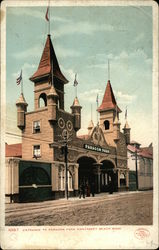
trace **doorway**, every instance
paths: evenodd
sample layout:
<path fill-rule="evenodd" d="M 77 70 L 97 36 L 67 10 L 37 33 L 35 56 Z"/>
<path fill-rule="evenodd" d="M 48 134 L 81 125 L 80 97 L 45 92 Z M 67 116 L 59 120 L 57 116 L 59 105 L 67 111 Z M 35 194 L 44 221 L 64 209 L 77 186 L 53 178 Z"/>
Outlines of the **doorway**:
<path fill-rule="evenodd" d="M 97 176 L 95 174 L 95 169 L 94 165 L 96 162 L 93 158 L 84 156 L 84 157 L 79 158 L 77 162 L 79 164 L 78 177 L 78 184 L 80 188 L 80 185 L 84 183 L 84 185 L 86 185 L 91 189 L 92 186 L 94 186 L 95 190 L 95 194 L 97 191 Z"/>
<path fill-rule="evenodd" d="M 111 161 L 107 160 L 105 160 L 100 163 L 102 163 L 101 170 L 100 182 L 101 184 L 100 188 L 101 192 L 110 192 L 110 191 L 114 192 L 118 190 L 118 184 L 117 173 L 114 172 L 114 165 Z"/>

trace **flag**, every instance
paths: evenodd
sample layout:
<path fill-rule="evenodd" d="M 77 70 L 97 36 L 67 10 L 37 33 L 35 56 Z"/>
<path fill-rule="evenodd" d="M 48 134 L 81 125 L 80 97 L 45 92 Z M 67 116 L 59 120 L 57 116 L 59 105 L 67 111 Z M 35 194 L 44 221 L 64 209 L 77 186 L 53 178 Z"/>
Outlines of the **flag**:
<path fill-rule="evenodd" d="M 76 79 L 77 74 L 75 74 L 75 76 L 74 85 L 72 86 L 77 86 L 78 84 L 77 80 Z"/>
<path fill-rule="evenodd" d="M 22 69 L 20 75 L 16 80 L 17 85 L 19 85 L 21 83 L 22 79 Z"/>
<path fill-rule="evenodd" d="M 46 14 L 45 13 L 45 18 L 48 22 L 49 20 L 49 15 L 48 17 L 49 11 L 49 7 L 47 7 Z"/>
<path fill-rule="evenodd" d="M 99 97 L 97 93 L 96 101 L 98 104 Z"/>
<path fill-rule="evenodd" d="M 127 108 L 126 106 L 125 117 L 125 121 L 127 118 Z"/>

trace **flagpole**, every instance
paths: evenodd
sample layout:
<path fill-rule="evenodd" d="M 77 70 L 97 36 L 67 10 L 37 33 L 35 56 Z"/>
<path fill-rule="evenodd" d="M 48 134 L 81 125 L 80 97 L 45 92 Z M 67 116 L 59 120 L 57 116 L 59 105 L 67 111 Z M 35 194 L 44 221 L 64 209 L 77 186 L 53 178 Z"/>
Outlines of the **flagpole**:
<path fill-rule="evenodd" d="M 77 87 L 78 83 L 76 79 L 77 73 L 75 75 L 74 85 L 75 89 L 75 99 L 77 96 Z"/>
<path fill-rule="evenodd" d="M 49 23 L 48 28 L 49 28 L 48 32 L 49 32 L 48 34 L 50 34 L 50 5 L 50 0 L 49 1 L 49 6 L 48 4 L 49 12 Z"/>
<path fill-rule="evenodd" d="M 97 100 L 96 98 L 97 106 L 97 126 L 98 124 L 98 93 L 97 96 Z"/>
<path fill-rule="evenodd" d="M 126 108 L 125 115 L 125 119 L 127 122 L 127 105 Z"/>
<path fill-rule="evenodd" d="M 52 86 L 54 86 L 53 73 L 53 58 L 51 64 L 52 77 Z"/>
<path fill-rule="evenodd" d="M 117 112 L 117 97 L 116 99 L 116 115 L 118 119 Z"/>
<path fill-rule="evenodd" d="M 77 85 L 75 87 L 75 91 L 76 91 L 75 93 L 77 98 Z"/>
<path fill-rule="evenodd" d="M 109 58 L 108 61 L 108 80 L 110 80 L 110 69 Z"/>
<path fill-rule="evenodd" d="M 23 80 L 22 78 L 21 85 L 21 94 L 23 94 Z"/>

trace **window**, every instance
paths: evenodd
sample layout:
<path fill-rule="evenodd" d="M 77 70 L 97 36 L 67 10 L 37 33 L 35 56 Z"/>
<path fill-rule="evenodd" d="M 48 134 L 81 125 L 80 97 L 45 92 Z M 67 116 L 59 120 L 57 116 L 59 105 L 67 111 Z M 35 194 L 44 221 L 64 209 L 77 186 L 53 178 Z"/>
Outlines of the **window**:
<path fill-rule="evenodd" d="M 104 122 L 105 130 L 109 130 L 110 124 L 108 120 L 105 120 Z"/>
<path fill-rule="evenodd" d="M 34 158 L 38 158 L 41 157 L 40 145 L 34 145 L 33 148 L 33 156 Z"/>
<path fill-rule="evenodd" d="M 42 93 L 39 97 L 39 108 L 47 106 L 47 97 L 45 93 Z"/>
<path fill-rule="evenodd" d="M 107 173 L 102 173 L 101 177 L 102 175 L 101 179 L 102 177 L 102 184 L 103 186 L 108 185 L 108 177 Z"/>
<path fill-rule="evenodd" d="M 120 186 L 126 186 L 126 179 L 124 174 L 122 172 L 120 175 Z"/>
<path fill-rule="evenodd" d="M 39 133 L 40 131 L 40 121 L 34 121 L 33 124 L 33 133 Z"/>
<path fill-rule="evenodd" d="M 68 190 L 72 190 L 73 189 L 72 180 L 72 173 L 71 175 L 70 171 L 68 171 Z"/>
<path fill-rule="evenodd" d="M 65 190 L 65 170 L 63 169 L 61 169 L 59 173 L 59 189 L 61 190 Z M 73 182 L 72 175 L 70 171 L 69 170 L 67 174 L 68 182 L 68 190 L 70 190 L 70 192 L 73 188 Z"/>

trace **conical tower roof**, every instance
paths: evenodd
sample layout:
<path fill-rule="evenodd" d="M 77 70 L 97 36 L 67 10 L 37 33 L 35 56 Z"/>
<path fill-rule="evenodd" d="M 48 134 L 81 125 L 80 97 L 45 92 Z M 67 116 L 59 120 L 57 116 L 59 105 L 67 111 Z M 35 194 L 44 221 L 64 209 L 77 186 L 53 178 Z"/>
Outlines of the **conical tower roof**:
<path fill-rule="evenodd" d="M 114 122 L 114 124 L 120 124 L 120 122 L 117 115 L 116 116 Z"/>
<path fill-rule="evenodd" d="M 111 85 L 110 80 L 108 80 L 104 96 L 102 102 L 102 103 L 98 109 L 99 113 L 101 111 L 103 111 L 111 109 L 116 109 L 116 104 L 117 106 L 115 98 Z M 118 112 L 121 112 L 120 108 L 117 105 Z"/>
<path fill-rule="evenodd" d="M 92 120 L 89 122 L 88 129 L 92 129 L 94 126 L 94 124 Z"/>
<path fill-rule="evenodd" d="M 80 107 L 79 101 L 77 97 L 76 96 L 73 102 L 72 106 L 75 106 Z"/>
<path fill-rule="evenodd" d="M 21 94 L 17 101 L 16 100 L 16 105 L 21 105 L 21 104 L 25 106 L 29 106 L 28 105 L 24 97 L 23 93 L 21 93 Z"/>
<path fill-rule="evenodd" d="M 30 80 L 34 82 L 35 81 L 40 78 L 47 76 L 51 73 L 52 63 L 53 65 L 53 75 L 64 83 L 68 83 L 68 80 L 65 78 L 60 69 L 57 59 L 53 46 L 50 36 L 49 34 L 47 37 L 47 38 L 43 52 L 41 58 L 37 71 L 30 77 Z"/>
<path fill-rule="evenodd" d="M 130 127 L 127 121 L 126 122 L 124 128 L 125 129 L 130 129 Z"/>
<path fill-rule="evenodd" d="M 54 85 L 51 85 L 50 91 L 49 92 L 47 96 L 49 97 L 53 96 L 58 97 L 58 95 L 54 87 Z"/>

